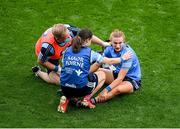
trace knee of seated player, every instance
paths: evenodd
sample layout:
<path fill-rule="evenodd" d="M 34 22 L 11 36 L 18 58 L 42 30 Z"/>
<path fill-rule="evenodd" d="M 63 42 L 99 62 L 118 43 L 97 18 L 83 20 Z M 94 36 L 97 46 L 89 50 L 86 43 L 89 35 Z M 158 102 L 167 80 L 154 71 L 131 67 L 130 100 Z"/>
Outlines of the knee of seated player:
<path fill-rule="evenodd" d="M 115 89 L 116 91 L 115 90 L 116 94 L 130 93 L 134 92 L 133 91 L 133 86 L 131 85 L 120 85 Z"/>
<path fill-rule="evenodd" d="M 104 72 L 102 71 L 100 71 L 100 75 L 102 79 L 102 80 L 106 80 L 106 76 Z"/>
<path fill-rule="evenodd" d="M 102 71 L 97 71 L 96 74 L 98 76 L 98 80 L 103 81 L 106 79 L 106 76 L 104 72 Z"/>
<path fill-rule="evenodd" d="M 121 93 L 121 88 L 117 87 L 115 87 L 112 91 L 111 93 L 115 95 L 117 95 Z"/>

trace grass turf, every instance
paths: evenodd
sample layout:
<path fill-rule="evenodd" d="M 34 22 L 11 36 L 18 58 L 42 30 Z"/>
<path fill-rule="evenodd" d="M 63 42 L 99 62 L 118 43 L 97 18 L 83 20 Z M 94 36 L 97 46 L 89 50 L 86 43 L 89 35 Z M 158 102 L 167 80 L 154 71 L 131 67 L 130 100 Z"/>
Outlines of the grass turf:
<path fill-rule="evenodd" d="M 32 0 L 27 1 L 25 0 L 18 1 L 14 0 L 0 0 L 0 13 L 1 17 L 0 28 L 0 66 L 1 70 L 0 77 L 0 127 L 91 127 L 165 127 L 180 127 L 180 86 L 180 51 L 180 32 L 180 20 L 179 9 L 180 4 L 179 0 L 135 0 L 94 0 L 90 1 L 86 0 L 60 0 L 56 1 L 46 0 L 42 1 Z M 142 71 L 142 87 L 140 91 L 130 95 L 123 95 L 116 97 L 112 100 L 102 104 L 98 104 L 96 108 L 92 110 L 86 109 L 80 109 L 70 106 L 67 114 L 57 113 L 56 109 L 59 101 L 56 95 L 58 87 L 51 85 L 45 83 L 39 79 L 34 77 L 31 72 L 31 67 L 37 63 L 34 54 L 34 44 L 43 31 L 56 23 L 68 23 L 73 24 L 79 27 L 89 27 L 95 34 L 103 39 L 107 39 L 111 31 L 116 28 L 122 29 L 125 33 L 127 41 L 133 47 L 140 59 Z M 95 50 L 100 50 L 99 46 L 91 46 Z"/>

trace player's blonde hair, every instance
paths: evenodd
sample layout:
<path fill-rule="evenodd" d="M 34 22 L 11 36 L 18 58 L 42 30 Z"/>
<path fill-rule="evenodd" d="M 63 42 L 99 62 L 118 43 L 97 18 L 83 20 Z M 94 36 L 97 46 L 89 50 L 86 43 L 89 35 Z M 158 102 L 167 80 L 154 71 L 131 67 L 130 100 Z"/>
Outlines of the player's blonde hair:
<path fill-rule="evenodd" d="M 63 38 L 65 33 L 67 30 L 67 29 L 64 25 L 59 23 L 60 24 L 54 24 L 52 28 L 52 34 L 57 38 Z"/>
<path fill-rule="evenodd" d="M 117 29 L 113 30 L 113 31 L 110 35 L 109 39 L 111 42 L 112 38 L 124 37 L 123 38 L 124 43 L 125 41 L 125 37 L 124 32 L 123 32 L 118 29 Z"/>

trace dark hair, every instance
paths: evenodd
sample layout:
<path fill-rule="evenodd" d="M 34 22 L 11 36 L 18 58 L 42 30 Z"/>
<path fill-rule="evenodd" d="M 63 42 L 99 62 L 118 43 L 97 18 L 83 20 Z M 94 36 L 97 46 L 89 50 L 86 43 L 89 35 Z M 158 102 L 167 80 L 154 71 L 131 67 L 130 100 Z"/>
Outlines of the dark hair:
<path fill-rule="evenodd" d="M 73 52 L 76 53 L 80 51 L 82 46 L 85 42 L 87 39 L 91 39 L 93 35 L 91 31 L 88 29 L 83 29 L 79 31 L 77 35 L 77 36 L 74 37 L 72 41 L 72 44 Z"/>

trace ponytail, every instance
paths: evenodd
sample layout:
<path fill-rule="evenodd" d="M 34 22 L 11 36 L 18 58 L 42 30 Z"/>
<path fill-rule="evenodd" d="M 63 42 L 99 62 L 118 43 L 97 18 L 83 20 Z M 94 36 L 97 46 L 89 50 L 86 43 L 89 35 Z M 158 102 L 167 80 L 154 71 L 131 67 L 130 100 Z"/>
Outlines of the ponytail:
<path fill-rule="evenodd" d="M 87 39 L 92 39 L 93 34 L 92 33 L 89 29 L 83 29 L 79 31 L 77 35 L 77 36 L 74 37 L 72 41 L 72 48 L 74 53 L 76 53 L 80 51 L 82 46 L 83 46 L 83 43 L 84 45 Z"/>
<path fill-rule="evenodd" d="M 83 43 L 81 38 L 78 36 L 77 36 L 73 38 L 72 43 L 72 48 L 74 53 L 78 53 L 81 49 Z"/>

